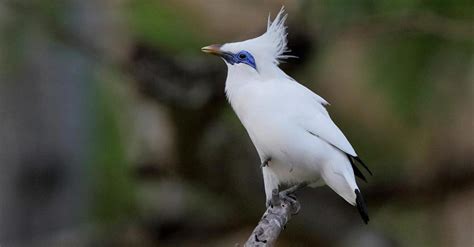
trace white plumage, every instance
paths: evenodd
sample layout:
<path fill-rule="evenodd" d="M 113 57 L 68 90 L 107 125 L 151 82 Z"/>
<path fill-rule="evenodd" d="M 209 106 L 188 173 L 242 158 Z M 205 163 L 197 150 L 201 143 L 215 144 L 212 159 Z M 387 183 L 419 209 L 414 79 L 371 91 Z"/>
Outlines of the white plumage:
<path fill-rule="evenodd" d="M 256 38 L 240 42 L 204 47 L 202 51 L 222 56 L 228 67 L 228 72 L 225 88 L 226 94 L 232 107 L 244 126 L 257 150 L 262 163 L 269 160 L 268 165 L 262 167 L 267 201 L 271 198 L 272 190 L 277 189 L 282 184 L 295 184 L 305 182 L 315 187 L 326 184 L 349 203 L 357 206 L 364 220 L 368 222 L 367 211 L 355 180 L 353 167 L 356 171 L 356 175 L 363 176 L 354 164 L 354 159 L 359 160 L 355 151 L 347 139 L 330 117 L 325 107 L 328 103 L 324 99 L 291 78 L 278 68 L 280 60 L 287 58 L 287 36 L 285 24 L 286 16 L 283 7 L 273 22 L 268 21 L 267 32 Z"/>

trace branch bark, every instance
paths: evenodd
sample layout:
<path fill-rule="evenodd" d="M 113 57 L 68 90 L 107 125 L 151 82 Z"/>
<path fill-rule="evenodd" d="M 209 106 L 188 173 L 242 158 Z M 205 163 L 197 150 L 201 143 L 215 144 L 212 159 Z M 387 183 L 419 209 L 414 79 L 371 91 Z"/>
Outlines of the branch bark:
<path fill-rule="evenodd" d="M 296 199 L 294 193 L 299 189 L 305 186 L 305 184 L 299 184 L 279 193 L 277 189 L 273 191 L 270 203 L 258 224 L 253 231 L 244 246 L 247 247 L 252 247 L 256 246 L 261 247 L 267 247 L 274 246 L 275 243 L 282 230 L 285 228 L 287 223 L 291 220 L 292 216 L 298 213 L 300 209 L 300 204 Z"/>

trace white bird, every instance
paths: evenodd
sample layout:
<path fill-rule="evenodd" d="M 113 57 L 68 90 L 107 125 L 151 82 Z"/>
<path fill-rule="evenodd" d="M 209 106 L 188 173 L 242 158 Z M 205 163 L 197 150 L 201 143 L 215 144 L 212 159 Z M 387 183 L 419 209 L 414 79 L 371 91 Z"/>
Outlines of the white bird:
<path fill-rule="evenodd" d="M 226 95 L 230 104 L 247 131 L 259 155 L 261 162 L 267 203 L 271 199 L 272 191 L 279 188 L 281 184 L 307 184 L 312 187 L 327 185 L 354 207 L 356 205 L 365 223 L 369 220 L 366 206 L 355 179 L 355 175 L 365 180 L 364 176 L 356 166 L 356 162 L 362 165 L 371 173 L 358 156 L 349 142 L 344 135 L 331 119 L 326 109 L 327 101 L 293 79 L 281 70 L 278 65 L 281 60 L 289 57 L 287 53 L 287 35 L 285 23 L 287 16 L 282 8 L 272 23 L 269 17 L 266 32 L 259 37 L 239 42 L 229 43 L 222 45 L 212 45 L 202 48 L 203 52 L 220 56 L 227 63 L 228 71 L 225 87 Z"/>

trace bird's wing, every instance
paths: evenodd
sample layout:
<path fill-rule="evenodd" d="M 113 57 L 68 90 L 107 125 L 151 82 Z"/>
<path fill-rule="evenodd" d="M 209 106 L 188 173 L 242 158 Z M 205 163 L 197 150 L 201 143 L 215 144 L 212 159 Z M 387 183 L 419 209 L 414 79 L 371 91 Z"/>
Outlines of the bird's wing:
<path fill-rule="evenodd" d="M 300 118 L 299 124 L 309 133 L 320 138 L 349 155 L 357 158 L 357 154 L 347 139 L 338 127 L 334 123 L 329 116 L 322 112 L 314 111 L 311 116 L 306 115 Z"/>
<path fill-rule="evenodd" d="M 285 83 L 281 83 L 272 88 L 278 88 L 280 100 L 280 104 L 276 103 L 282 107 L 286 115 L 288 115 L 293 123 L 302 128 L 310 134 L 315 136 L 328 143 L 346 154 L 354 171 L 354 174 L 366 182 L 366 178 L 355 164 L 356 162 L 363 166 L 371 176 L 372 173 L 362 160 L 359 158 L 354 149 L 342 132 L 335 124 L 330 117 L 325 107 L 328 103 L 322 98 L 294 80 L 290 78 Z"/>
<path fill-rule="evenodd" d="M 324 99 L 302 85 L 296 82 L 292 82 L 291 85 L 292 90 L 287 90 L 291 94 L 291 99 L 300 103 L 293 104 L 300 107 L 294 107 L 293 116 L 296 123 L 306 130 L 309 133 L 322 139 L 337 148 L 349 155 L 357 158 L 357 154 L 347 139 L 341 131 L 335 124 L 330 117 L 325 107 L 328 103 Z"/>

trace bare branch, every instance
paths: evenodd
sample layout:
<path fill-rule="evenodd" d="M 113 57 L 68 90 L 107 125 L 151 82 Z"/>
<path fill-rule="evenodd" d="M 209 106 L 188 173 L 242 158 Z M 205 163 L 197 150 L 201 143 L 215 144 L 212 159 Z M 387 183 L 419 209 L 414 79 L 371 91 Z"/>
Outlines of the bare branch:
<path fill-rule="evenodd" d="M 280 193 L 276 190 L 273 191 L 270 206 L 268 206 L 260 221 L 251 234 L 245 245 L 247 247 L 253 246 L 266 247 L 274 246 L 275 243 L 282 230 L 285 228 L 286 224 L 290 221 L 292 216 L 298 213 L 300 209 L 300 205 L 293 194 L 299 189 L 306 186 L 306 184 L 298 184 Z"/>

